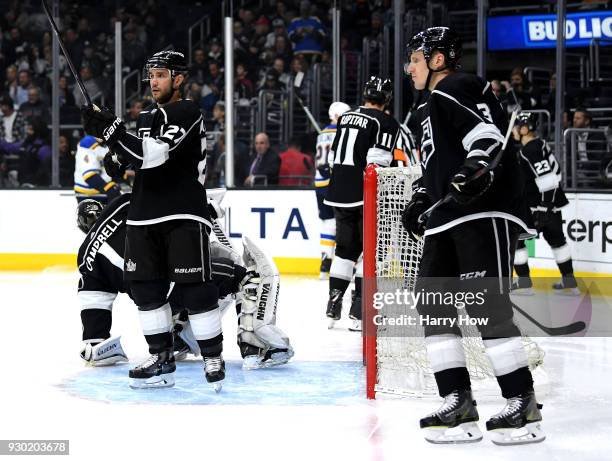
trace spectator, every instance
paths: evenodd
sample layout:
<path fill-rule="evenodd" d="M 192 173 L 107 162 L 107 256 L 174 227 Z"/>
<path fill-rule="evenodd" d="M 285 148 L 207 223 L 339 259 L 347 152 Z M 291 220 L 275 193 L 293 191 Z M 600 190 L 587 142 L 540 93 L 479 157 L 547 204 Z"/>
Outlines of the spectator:
<path fill-rule="evenodd" d="M 83 44 L 76 30 L 72 28 L 68 28 L 64 34 L 64 43 L 67 50 L 71 58 L 73 63 L 76 68 L 80 68 L 83 55 Z"/>
<path fill-rule="evenodd" d="M 235 90 L 238 95 L 238 99 L 245 99 L 250 100 L 254 95 L 254 86 L 252 82 L 248 77 L 248 71 L 244 64 L 239 63 L 236 67 L 236 77 L 235 84 L 236 88 Z"/>
<path fill-rule="evenodd" d="M 383 17 L 381 13 L 377 12 L 373 12 L 371 16 L 371 22 L 369 28 L 366 35 L 371 40 L 375 40 L 379 41 L 383 39 Z"/>
<path fill-rule="evenodd" d="M 136 129 L 137 121 L 138 117 L 144 106 L 144 102 L 140 99 L 135 99 L 130 102 L 130 106 L 124 119 L 125 126 L 128 131 L 134 134 L 138 134 Z"/>
<path fill-rule="evenodd" d="M 293 44 L 293 52 L 313 57 L 319 57 L 323 50 L 323 42 L 325 38 L 325 32 L 323 26 L 318 18 L 311 16 L 311 5 L 309 0 L 302 0 L 300 3 L 300 16 L 292 20 L 288 28 L 288 35 Z"/>
<path fill-rule="evenodd" d="M 94 77 L 90 67 L 82 67 L 80 70 L 80 75 L 83 83 L 90 97 L 94 100 L 102 94 L 102 91 L 97 81 Z M 73 91 L 73 95 L 75 100 L 75 104 L 79 107 L 86 104 L 86 102 L 78 86 L 75 85 L 75 87 Z"/>
<path fill-rule="evenodd" d="M 279 75 L 275 68 L 268 70 L 262 89 L 272 91 L 281 91 L 284 89 L 282 85 L 279 80 Z"/>
<path fill-rule="evenodd" d="M 211 113 L 213 108 L 217 101 L 223 97 L 224 79 L 222 72 L 220 70 L 219 63 L 215 61 L 209 61 L 209 74 L 205 81 L 204 87 L 202 89 L 202 100 L 201 105 L 207 114 Z"/>
<path fill-rule="evenodd" d="M 50 123 L 50 115 L 48 109 L 48 105 L 42 102 L 40 96 L 40 88 L 32 86 L 28 90 L 28 100 L 22 104 L 19 109 L 24 118 L 28 121 L 34 118 L 40 119 L 42 123 L 46 124 Z"/>
<path fill-rule="evenodd" d="M 19 107 L 28 100 L 28 90 L 32 84 L 30 72 L 27 70 L 21 70 L 18 74 L 18 84 L 14 95 L 11 95 L 17 106 Z"/>
<path fill-rule="evenodd" d="M 67 76 L 60 76 L 58 81 L 59 91 L 59 98 L 60 106 L 67 106 L 76 107 L 74 96 L 70 91 L 68 85 L 68 81 Z"/>
<path fill-rule="evenodd" d="M 123 62 L 132 70 L 140 68 L 140 67 L 146 58 L 146 52 L 143 43 L 138 38 L 138 32 L 136 26 L 130 25 L 125 28 L 125 41 L 123 45 Z"/>
<path fill-rule="evenodd" d="M 503 93 L 503 88 L 499 80 L 491 80 L 491 89 L 494 95 L 496 96 L 498 100 L 501 100 Z"/>
<path fill-rule="evenodd" d="M 215 61 L 219 62 L 223 62 L 224 57 L 223 56 L 223 50 L 220 39 L 214 36 L 209 43 L 210 48 L 208 54 L 208 58 Z"/>
<path fill-rule="evenodd" d="M 372 14 L 367 0 L 356 0 L 353 4 L 351 13 L 349 17 L 350 19 L 351 29 L 355 31 L 359 37 L 367 36 L 369 33 L 372 20 Z"/>
<path fill-rule="evenodd" d="M 290 47 L 285 36 L 277 36 L 273 50 L 277 58 L 281 58 L 287 63 L 290 61 L 292 54 Z"/>
<path fill-rule="evenodd" d="M 270 148 L 270 141 L 267 133 L 261 132 L 256 135 L 255 140 L 255 153 L 251 158 L 251 163 L 248 176 L 244 182 L 244 186 L 252 186 L 257 184 L 278 185 L 278 177 L 280 165 L 280 159 L 277 153 Z"/>
<path fill-rule="evenodd" d="M 204 50 L 201 48 L 196 48 L 193 53 L 193 62 L 189 69 L 189 78 L 197 82 L 198 84 L 203 85 L 205 78 L 208 74 L 208 64 L 206 61 L 206 56 Z"/>
<path fill-rule="evenodd" d="M 25 120 L 23 116 L 19 111 L 15 111 L 13 101 L 9 95 L 3 95 L 0 99 L 0 111 L 2 112 L 2 116 L 0 126 L 0 143 L 15 143 L 23 141 L 25 137 Z"/>
<path fill-rule="evenodd" d="M 225 103 L 219 100 L 215 105 L 213 109 L 213 113 L 214 125 L 212 131 L 216 132 L 220 132 L 224 131 L 225 127 Z"/>
<path fill-rule="evenodd" d="M 524 76 L 522 68 L 518 67 L 512 70 L 510 82 L 502 82 L 506 87 L 506 100 L 508 113 L 513 112 L 519 105 L 522 110 L 527 110 L 535 108 L 538 104 L 535 90 L 531 87 L 529 85 Z"/>
<path fill-rule="evenodd" d="M 256 47 L 259 50 L 263 50 L 266 46 L 268 39 L 268 35 L 270 31 L 270 21 L 264 16 L 260 16 L 255 23 L 254 32 L 253 36 L 251 39 L 251 45 Z"/>
<path fill-rule="evenodd" d="M 85 40 L 84 44 L 83 53 L 82 67 L 88 67 L 92 70 L 93 75 L 98 76 L 102 74 L 103 66 L 104 68 L 102 61 L 99 56 L 95 53 L 95 49 L 91 42 Z"/>
<path fill-rule="evenodd" d="M 60 187 L 68 188 L 72 188 L 74 184 L 75 155 L 70 146 L 67 136 L 63 135 L 60 135 L 58 148 L 59 152 L 59 183 Z M 43 185 L 51 185 L 51 179 L 52 168 L 51 163 L 51 156 L 41 159 L 40 175 L 40 183 Z"/>
<path fill-rule="evenodd" d="M 18 84 L 17 73 L 17 67 L 14 65 L 9 65 L 6 69 L 5 76 L 6 74 L 4 85 L 4 89 L 14 101 L 17 91 Z"/>
<path fill-rule="evenodd" d="M 284 60 L 280 58 L 275 58 L 273 64 L 273 70 L 275 70 L 278 75 L 278 80 L 286 89 L 289 84 L 291 77 L 286 71 L 286 64 Z"/>
<path fill-rule="evenodd" d="M 49 185 L 45 181 L 46 176 L 41 167 L 42 164 L 50 159 L 51 155 L 51 148 L 45 141 L 45 136 L 46 128 L 44 124 L 41 120 L 35 118 L 26 123 L 26 137 L 21 146 L 18 153 L 19 158 L 18 163 L 18 175 L 17 177 L 21 187 L 32 187 L 44 185 Z"/>
<path fill-rule="evenodd" d="M 264 47 L 267 48 L 273 48 L 275 44 L 276 37 L 281 36 L 286 37 L 287 33 L 285 23 L 282 18 L 277 18 L 272 21 L 273 30 L 267 34 L 266 41 Z"/>
<path fill-rule="evenodd" d="M 579 162 L 594 161 L 602 161 L 606 150 L 607 142 L 606 136 L 601 132 L 585 132 L 578 135 L 577 152 L 577 159 Z M 573 116 L 573 128 L 586 129 L 593 128 L 591 125 L 592 121 L 592 117 L 586 108 L 577 108 Z"/>
<path fill-rule="evenodd" d="M 287 150 L 279 155 L 280 159 L 280 164 L 278 184 L 286 186 L 310 186 L 313 184 L 314 172 L 314 163 L 312 157 L 301 152 L 301 143 L 299 139 L 294 137 L 290 140 L 289 145 Z"/>
<path fill-rule="evenodd" d="M 225 133 L 221 132 L 217 142 L 214 144 L 210 161 L 207 160 L 207 187 L 221 187 L 225 186 L 225 160 L 226 156 L 225 145 Z M 244 184 L 249 172 L 250 159 L 247 145 L 238 139 L 234 139 L 234 181 L 236 185 Z M 208 172 L 212 172 L 209 183 L 209 176 Z"/>

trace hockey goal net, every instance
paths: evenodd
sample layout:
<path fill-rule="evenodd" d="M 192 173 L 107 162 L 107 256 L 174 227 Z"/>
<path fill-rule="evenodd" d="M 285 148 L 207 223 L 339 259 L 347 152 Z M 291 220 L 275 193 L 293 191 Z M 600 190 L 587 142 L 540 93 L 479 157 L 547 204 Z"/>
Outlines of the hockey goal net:
<path fill-rule="evenodd" d="M 364 356 L 366 363 L 367 387 L 367 398 L 375 398 L 377 393 L 386 393 L 417 397 L 437 395 L 437 390 L 426 352 L 422 326 L 401 324 L 411 317 L 415 318 L 416 309 L 404 303 L 390 302 L 378 302 L 375 308 L 374 299 L 383 300 L 385 294 L 414 289 L 423 242 L 416 243 L 409 238 L 401 223 L 401 214 L 412 193 L 412 184 L 421 174 L 420 167 L 381 168 L 370 165 L 366 170 L 364 192 Z M 484 350 L 484 346 L 475 326 L 462 326 L 463 344 L 472 382 L 476 389 L 496 388 L 492 370 Z M 523 341 L 528 352 L 529 364 L 532 369 L 542 364 L 544 352 L 532 341 L 524 336 Z"/>

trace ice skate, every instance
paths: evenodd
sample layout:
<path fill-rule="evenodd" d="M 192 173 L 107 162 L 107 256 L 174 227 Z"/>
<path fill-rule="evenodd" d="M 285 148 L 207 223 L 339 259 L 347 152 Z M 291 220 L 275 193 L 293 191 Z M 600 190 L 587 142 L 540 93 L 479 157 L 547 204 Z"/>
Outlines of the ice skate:
<path fill-rule="evenodd" d="M 576 279 L 573 275 L 562 276 L 562 278 L 560 281 L 553 284 L 552 287 L 555 292 L 562 295 L 575 296 L 580 295 L 580 291 L 578 287 Z"/>
<path fill-rule="evenodd" d="M 342 299 L 344 294 L 341 290 L 335 289 L 330 290 L 330 296 L 328 302 L 326 313 L 326 315 L 328 318 L 328 328 L 332 329 L 337 321 L 341 319 L 342 303 Z"/>
<path fill-rule="evenodd" d="M 351 319 L 351 324 L 348 328 L 349 331 L 357 332 L 361 332 L 362 330 L 362 321 L 358 319 Z"/>
<path fill-rule="evenodd" d="M 349 318 L 351 321 L 351 325 L 348 327 L 349 331 L 354 331 L 358 332 L 362 331 L 362 323 L 361 319 L 362 311 L 362 300 L 361 296 L 357 296 L 356 291 L 352 290 L 351 296 L 352 300 L 351 308 L 349 314 Z"/>
<path fill-rule="evenodd" d="M 533 391 L 508 399 L 506 405 L 501 412 L 491 417 L 486 424 L 487 430 L 490 432 L 493 443 L 500 445 L 513 445 L 542 442 L 546 437 L 541 427 L 542 416 L 540 410 L 543 406 L 537 403 L 534 392 Z"/>
<path fill-rule="evenodd" d="M 152 354 L 149 358 L 135 368 L 129 371 L 129 375 L 130 381 L 129 386 L 134 389 L 155 388 L 171 387 L 175 385 L 174 377 L 174 373 L 176 369 L 175 361 L 173 351 L 169 349 L 156 354 Z"/>
<path fill-rule="evenodd" d="M 444 402 L 440 408 L 435 412 L 420 420 L 420 427 L 425 430 L 425 439 L 429 442 L 436 444 L 465 443 L 479 442 L 483 438 L 482 433 L 478 427 L 477 423 L 479 416 L 476 407 L 476 403 L 473 399 L 471 390 L 465 390 L 463 391 L 454 391 L 444 397 Z"/>
<path fill-rule="evenodd" d="M 511 294 L 515 295 L 526 296 L 532 296 L 535 294 L 533 288 L 533 284 L 531 279 L 528 275 L 527 277 L 518 277 L 514 279 L 512 283 Z"/>
<path fill-rule="evenodd" d="M 212 384 L 213 388 L 217 393 L 221 391 L 222 387 L 222 383 L 225 378 L 225 363 L 221 355 L 213 357 L 204 357 L 204 366 L 205 376 L 208 383 Z"/>

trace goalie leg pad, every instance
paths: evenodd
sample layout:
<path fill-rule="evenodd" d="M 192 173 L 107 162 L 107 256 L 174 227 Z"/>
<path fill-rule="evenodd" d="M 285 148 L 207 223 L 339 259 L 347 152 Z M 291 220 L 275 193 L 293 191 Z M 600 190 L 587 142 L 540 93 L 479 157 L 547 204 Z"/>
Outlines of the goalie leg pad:
<path fill-rule="evenodd" d="M 81 353 L 81 357 L 88 365 L 97 367 L 113 365 L 119 362 L 128 361 L 128 359 L 122 348 L 120 337 L 116 337 L 114 338 L 110 338 L 97 344 L 88 343 L 84 344 Z"/>

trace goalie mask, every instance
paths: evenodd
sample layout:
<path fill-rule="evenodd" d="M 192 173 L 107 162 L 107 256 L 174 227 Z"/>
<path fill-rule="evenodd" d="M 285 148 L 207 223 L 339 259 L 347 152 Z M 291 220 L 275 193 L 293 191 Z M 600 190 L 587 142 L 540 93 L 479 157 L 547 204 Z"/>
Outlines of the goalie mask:
<path fill-rule="evenodd" d="M 95 224 L 103 209 L 103 205 L 98 201 L 91 199 L 85 199 L 78 204 L 77 211 L 77 227 L 83 232 L 87 234 Z"/>

